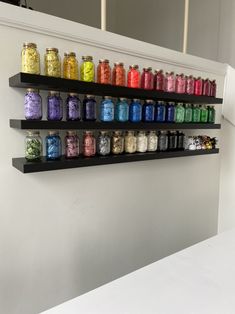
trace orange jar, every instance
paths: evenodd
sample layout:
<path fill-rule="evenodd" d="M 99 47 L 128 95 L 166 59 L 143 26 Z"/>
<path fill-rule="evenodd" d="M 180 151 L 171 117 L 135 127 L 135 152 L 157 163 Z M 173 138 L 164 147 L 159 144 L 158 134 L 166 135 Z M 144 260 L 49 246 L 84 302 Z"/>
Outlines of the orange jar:
<path fill-rule="evenodd" d="M 112 76 L 112 84 L 114 85 L 121 86 L 125 86 L 125 78 L 126 74 L 124 66 L 125 65 L 121 62 L 117 62 L 113 64 L 115 65 L 114 66 Z"/>
<path fill-rule="evenodd" d="M 105 59 L 101 59 L 100 61 L 99 59 L 99 64 L 97 68 L 97 83 L 106 84 L 111 84 L 111 69 L 109 64 L 109 60 Z"/>
<path fill-rule="evenodd" d="M 78 79 L 78 62 L 76 58 L 76 54 L 74 52 L 64 53 L 63 68 L 63 77 L 67 79 L 79 80 Z"/>
<path fill-rule="evenodd" d="M 140 77 L 139 66 L 137 65 L 131 65 L 129 68 L 127 80 L 128 87 L 135 88 L 139 88 L 140 86 Z"/>

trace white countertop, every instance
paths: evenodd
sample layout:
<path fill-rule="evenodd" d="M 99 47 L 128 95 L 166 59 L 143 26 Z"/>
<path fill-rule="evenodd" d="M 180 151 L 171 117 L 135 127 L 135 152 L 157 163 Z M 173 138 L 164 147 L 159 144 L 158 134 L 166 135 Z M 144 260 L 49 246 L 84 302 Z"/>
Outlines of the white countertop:
<path fill-rule="evenodd" d="M 144 314 L 235 314 L 235 229 L 221 234 L 186 249 L 163 259 L 85 294 L 42 313 L 44 314 Z"/>

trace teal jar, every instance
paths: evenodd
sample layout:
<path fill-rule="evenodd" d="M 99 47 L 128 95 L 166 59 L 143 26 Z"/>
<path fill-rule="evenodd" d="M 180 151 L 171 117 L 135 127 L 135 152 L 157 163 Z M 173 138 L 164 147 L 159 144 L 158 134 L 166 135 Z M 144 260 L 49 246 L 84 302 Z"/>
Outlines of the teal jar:
<path fill-rule="evenodd" d="M 214 106 L 209 106 L 207 107 L 208 109 L 208 123 L 215 123 L 215 118 L 216 112 Z"/>
<path fill-rule="evenodd" d="M 199 106 L 198 105 L 194 105 L 193 110 L 193 119 L 192 119 L 194 123 L 200 123 L 201 111 Z"/>
<path fill-rule="evenodd" d="M 207 123 L 208 121 L 208 110 L 206 106 L 204 105 L 203 104 L 200 108 L 201 113 L 200 120 L 201 123 Z"/>
<path fill-rule="evenodd" d="M 114 120 L 114 104 L 110 96 L 105 96 L 101 103 L 100 108 L 100 120 L 103 122 L 110 122 Z"/>
<path fill-rule="evenodd" d="M 175 122 L 178 123 L 183 123 L 185 118 L 185 107 L 184 109 L 183 103 L 178 103 L 176 106 Z"/>
<path fill-rule="evenodd" d="M 129 117 L 129 107 L 126 98 L 119 98 L 118 101 L 116 105 L 115 112 L 115 120 L 119 122 L 124 122 L 128 121 Z"/>
<path fill-rule="evenodd" d="M 192 121 L 193 114 L 193 110 L 191 104 L 185 104 L 185 120 L 183 120 L 187 123 L 191 123 Z"/>

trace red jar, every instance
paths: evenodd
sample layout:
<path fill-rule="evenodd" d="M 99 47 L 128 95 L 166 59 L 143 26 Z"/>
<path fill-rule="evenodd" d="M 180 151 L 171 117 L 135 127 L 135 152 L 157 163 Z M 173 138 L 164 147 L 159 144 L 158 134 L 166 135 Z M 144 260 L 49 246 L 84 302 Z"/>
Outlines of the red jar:
<path fill-rule="evenodd" d="M 112 74 L 112 84 L 118 86 L 125 86 L 125 78 L 126 74 L 124 66 L 125 65 L 121 62 L 118 62 L 114 63 L 114 66 Z"/>
<path fill-rule="evenodd" d="M 153 89 L 154 77 L 152 72 L 152 68 L 150 67 L 146 68 L 143 68 L 143 71 L 141 77 L 141 88 L 149 90 L 152 90 Z"/>
<path fill-rule="evenodd" d="M 195 80 L 193 76 L 191 75 L 187 77 L 186 80 L 186 94 L 192 95 L 194 94 L 195 84 Z"/>
<path fill-rule="evenodd" d="M 205 81 L 204 79 L 203 90 L 203 91 L 202 95 L 205 96 L 210 96 L 211 90 L 211 83 L 208 77 Z"/>
<path fill-rule="evenodd" d="M 217 89 L 217 85 L 215 80 L 213 80 L 212 82 L 211 80 L 211 85 L 210 96 L 215 97 L 216 97 Z"/>
<path fill-rule="evenodd" d="M 154 82 L 154 89 L 158 91 L 164 91 L 164 85 L 165 77 L 163 71 L 164 70 L 157 70 L 155 71 Z"/>
<path fill-rule="evenodd" d="M 133 65 L 129 67 L 129 69 L 127 79 L 127 86 L 133 88 L 139 88 L 140 86 L 140 77 L 139 66 L 137 65 Z"/>
<path fill-rule="evenodd" d="M 174 72 L 168 73 L 167 71 L 165 78 L 165 91 L 168 92 L 175 92 L 175 77 Z"/>
<path fill-rule="evenodd" d="M 101 59 L 100 61 L 99 59 L 99 64 L 97 68 L 97 83 L 107 84 L 111 84 L 111 69 L 109 64 L 109 60 L 105 59 Z"/>
<path fill-rule="evenodd" d="M 93 134 L 93 132 L 89 131 L 85 131 L 84 137 L 83 140 L 83 155 L 87 157 L 90 157 L 95 155 L 96 153 L 96 142 L 95 138 Z"/>
<path fill-rule="evenodd" d="M 184 74 L 179 74 L 181 75 L 177 75 L 176 78 L 176 85 L 175 89 L 176 93 L 180 94 L 184 94 L 186 91 L 186 80 Z"/>
<path fill-rule="evenodd" d="M 195 95 L 199 95 L 198 96 L 202 95 L 203 89 L 203 81 L 201 77 L 198 77 L 195 81 Z"/>

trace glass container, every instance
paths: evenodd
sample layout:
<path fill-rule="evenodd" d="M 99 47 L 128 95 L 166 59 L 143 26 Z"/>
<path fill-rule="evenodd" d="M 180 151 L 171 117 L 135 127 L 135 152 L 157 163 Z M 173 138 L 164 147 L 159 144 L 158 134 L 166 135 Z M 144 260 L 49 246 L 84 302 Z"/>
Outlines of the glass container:
<path fill-rule="evenodd" d="M 34 43 L 25 43 L 24 42 L 23 47 L 21 54 L 21 62 L 22 60 L 21 67 L 21 71 L 25 73 L 36 74 L 40 74 L 40 56 L 38 51 L 37 50 L 37 45 Z"/>
<path fill-rule="evenodd" d="M 82 62 L 80 68 L 80 79 L 81 81 L 90 82 L 95 82 L 95 66 L 93 62 L 93 57 L 91 56 L 82 56 Z"/>
<path fill-rule="evenodd" d="M 112 74 L 112 84 L 118 86 L 125 86 L 126 80 L 126 72 L 124 66 L 125 65 L 121 62 L 118 62 L 114 63 L 114 66 Z"/>
<path fill-rule="evenodd" d="M 78 79 L 78 62 L 76 58 L 76 53 L 72 52 L 69 52 L 64 54 L 63 67 L 63 77 L 67 79 L 79 80 Z"/>
<path fill-rule="evenodd" d="M 100 105 L 100 121 L 106 122 L 110 122 L 114 120 L 114 104 L 110 96 L 105 96 Z"/>
<path fill-rule="evenodd" d="M 158 122 L 165 122 L 166 116 L 166 109 L 165 102 L 163 101 L 157 101 L 155 107 L 155 121 Z"/>
<path fill-rule="evenodd" d="M 178 103 L 175 108 L 175 122 L 178 123 L 183 123 L 185 119 L 185 109 L 183 103 Z"/>
<path fill-rule="evenodd" d="M 42 140 L 38 131 L 28 131 L 28 133 L 25 140 L 25 157 L 27 161 L 36 161 L 41 159 L 42 153 Z"/>
<path fill-rule="evenodd" d="M 176 81 L 175 77 L 174 72 L 169 72 L 171 73 L 166 73 L 165 78 L 165 91 L 168 92 L 175 92 L 175 85 Z"/>
<path fill-rule="evenodd" d="M 61 60 L 59 54 L 59 52 L 57 48 L 47 48 L 46 51 L 46 53 L 44 57 L 44 72 L 46 76 L 59 77 L 61 77 Z"/>
<path fill-rule="evenodd" d="M 61 139 L 58 132 L 56 131 L 50 131 L 49 130 L 48 135 L 46 138 L 46 158 L 49 160 L 57 160 L 61 158 L 62 150 Z"/>
<path fill-rule="evenodd" d="M 208 78 L 204 80 L 203 89 L 202 95 L 205 96 L 210 96 L 211 90 L 211 83 L 209 79 L 210 78 Z"/>
<path fill-rule="evenodd" d="M 208 121 L 208 110 L 206 106 L 205 105 L 201 105 L 203 106 L 200 106 L 200 111 L 201 113 L 200 118 L 200 122 L 205 123 L 209 122 Z"/>
<path fill-rule="evenodd" d="M 127 86 L 131 88 L 139 88 L 140 86 L 141 76 L 140 78 L 139 66 L 137 65 L 131 65 L 130 67 L 129 65 L 129 70 L 127 76 Z"/>
<path fill-rule="evenodd" d="M 133 99 L 130 104 L 129 109 L 129 120 L 132 122 L 140 122 L 142 119 L 142 107 L 141 103 L 139 99 Z"/>
<path fill-rule="evenodd" d="M 146 68 L 143 68 L 143 71 L 141 75 L 141 88 L 149 90 L 152 90 L 154 86 L 154 76 L 152 72 L 152 68 L 150 67 Z"/>
<path fill-rule="evenodd" d="M 158 151 L 166 151 L 168 148 L 168 137 L 166 131 L 160 131 L 158 134 Z"/>
<path fill-rule="evenodd" d="M 137 148 L 137 139 L 135 135 L 134 131 L 127 131 L 127 132 L 125 136 L 125 152 L 128 153 L 135 153 Z"/>
<path fill-rule="evenodd" d="M 186 91 L 186 79 L 183 73 L 181 74 L 176 76 L 176 84 L 175 89 L 176 93 L 180 94 L 184 94 Z"/>
<path fill-rule="evenodd" d="M 124 139 L 123 135 L 121 131 L 114 131 L 112 138 L 112 145 L 111 149 L 113 154 L 122 154 L 124 151 Z"/>
<path fill-rule="evenodd" d="M 195 80 L 193 76 L 191 75 L 187 77 L 186 80 L 186 94 L 192 95 L 194 94 L 195 84 Z"/>
<path fill-rule="evenodd" d="M 215 97 L 216 97 L 217 89 L 217 87 L 216 80 L 212 80 L 214 81 L 211 81 L 211 87 L 210 96 Z"/>
<path fill-rule="evenodd" d="M 106 131 L 100 131 L 99 135 L 97 139 L 97 153 L 102 156 L 105 156 L 110 154 L 111 148 L 111 141 L 110 137 Z"/>
<path fill-rule="evenodd" d="M 164 89 L 165 82 L 165 78 L 163 70 L 157 70 L 155 71 L 154 80 L 154 89 L 158 91 L 164 91 L 165 87 Z"/>
<path fill-rule="evenodd" d="M 92 95 L 85 95 L 85 97 L 83 101 L 83 120 L 86 121 L 95 121 L 96 119 L 96 101 L 94 96 Z"/>
<path fill-rule="evenodd" d="M 96 152 L 96 140 L 94 136 L 93 132 L 89 131 L 85 131 L 84 133 L 83 142 L 83 155 L 87 157 L 95 156 Z"/>
<path fill-rule="evenodd" d="M 193 111 L 191 104 L 185 104 L 185 117 L 184 122 L 189 123 L 193 122 L 192 121 Z"/>
<path fill-rule="evenodd" d="M 66 117 L 67 121 L 79 121 L 81 118 L 81 104 L 80 100 L 78 96 L 78 94 L 74 93 L 69 93 L 68 96 L 66 100 Z"/>
<path fill-rule="evenodd" d="M 195 89 L 194 91 L 195 95 L 199 96 L 202 95 L 203 89 L 203 81 L 201 77 L 198 77 L 195 81 Z"/>
<path fill-rule="evenodd" d="M 58 121 L 62 120 L 63 116 L 63 104 L 61 96 L 60 98 L 60 93 L 59 93 L 55 91 L 50 91 L 48 96 L 47 99 L 47 119 L 50 120 Z"/>
<path fill-rule="evenodd" d="M 148 145 L 148 141 L 145 131 L 139 131 L 137 137 L 137 152 L 142 152 L 142 153 L 147 151 Z"/>
<path fill-rule="evenodd" d="M 124 122 L 128 121 L 129 117 L 129 106 L 126 98 L 122 98 L 118 99 L 115 110 L 115 120 L 119 122 Z"/>
<path fill-rule="evenodd" d="M 99 62 L 99 64 L 97 68 L 97 83 L 106 84 L 111 84 L 111 69 L 109 64 L 109 60 L 107 59 L 100 59 Z"/>
<path fill-rule="evenodd" d="M 77 135 L 76 131 L 67 131 L 67 134 L 65 138 L 65 157 L 69 159 L 75 158 L 79 156 L 79 139 Z"/>
<path fill-rule="evenodd" d="M 153 100 L 146 100 L 143 105 L 143 107 L 142 118 L 144 122 L 153 122 L 154 120 L 154 104 Z"/>
<path fill-rule="evenodd" d="M 41 120 L 42 118 L 42 99 L 40 95 L 39 96 L 39 91 L 35 89 L 27 89 L 24 100 L 24 109 L 25 119 L 28 120 Z"/>
<path fill-rule="evenodd" d="M 170 130 L 168 133 L 168 149 L 169 151 L 173 151 L 177 150 L 177 133 L 174 131 L 171 132 Z"/>
<path fill-rule="evenodd" d="M 184 133 L 180 132 L 182 131 L 177 131 L 177 150 L 184 150 L 185 141 L 185 137 Z"/>
<path fill-rule="evenodd" d="M 169 102 L 166 107 L 166 121 L 169 122 L 175 122 L 175 103 L 173 102 Z"/>
<path fill-rule="evenodd" d="M 158 142 L 158 138 L 156 134 L 156 131 L 150 131 L 147 136 L 147 151 L 152 152 L 156 151 L 157 150 Z"/>
<path fill-rule="evenodd" d="M 215 106 L 209 106 L 207 107 L 208 109 L 208 123 L 215 123 L 216 111 L 214 107 Z"/>
<path fill-rule="evenodd" d="M 198 105 L 194 105 L 193 108 L 193 112 L 192 121 L 195 123 L 199 123 L 201 118 L 201 111 L 199 106 Z"/>

